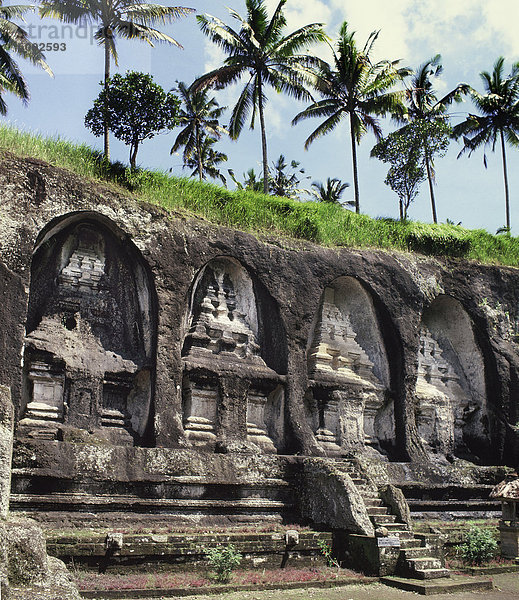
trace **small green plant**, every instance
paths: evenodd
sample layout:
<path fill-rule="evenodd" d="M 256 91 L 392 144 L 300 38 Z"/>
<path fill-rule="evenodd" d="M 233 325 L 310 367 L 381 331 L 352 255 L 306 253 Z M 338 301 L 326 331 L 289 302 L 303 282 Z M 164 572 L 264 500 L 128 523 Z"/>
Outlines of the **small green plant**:
<path fill-rule="evenodd" d="M 318 540 L 317 544 L 321 553 L 326 560 L 327 566 L 331 568 L 335 568 L 339 569 L 340 565 L 336 558 L 332 554 L 332 549 L 330 544 L 324 540 Z"/>
<path fill-rule="evenodd" d="M 477 527 L 471 527 L 466 537 L 466 541 L 460 548 L 462 557 L 465 562 L 472 565 L 479 565 L 492 559 L 497 553 L 498 548 L 497 543 L 492 534 L 488 529 L 484 529 Z"/>
<path fill-rule="evenodd" d="M 238 551 L 236 549 L 233 544 L 230 544 L 225 546 L 219 545 L 213 548 L 206 548 L 205 551 L 209 562 L 212 568 L 215 572 L 215 578 L 217 582 L 222 583 L 229 582 L 232 570 L 239 566 L 243 555 Z"/>

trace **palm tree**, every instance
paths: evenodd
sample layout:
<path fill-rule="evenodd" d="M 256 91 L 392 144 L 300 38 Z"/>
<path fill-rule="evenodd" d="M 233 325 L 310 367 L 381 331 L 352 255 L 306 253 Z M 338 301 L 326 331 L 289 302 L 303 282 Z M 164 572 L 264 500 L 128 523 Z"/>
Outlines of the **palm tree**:
<path fill-rule="evenodd" d="M 233 169 L 228 169 L 228 172 L 231 178 L 236 185 L 237 189 L 242 190 L 248 190 L 256 192 L 261 192 L 263 188 L 263 181 L 255 172 L 253 168 L 251 168 L 245 173 L 243 173 L 244 182 L 243 183 L 237 180 L 235 173 Z"/>
<path fill-rule="evenodd" d="M 412 121 L 421 120 L 447 123 L 449 117 L 446 113 L 448 106 L 453 102 L 460 102 L 464 94 L 468 93 L 470 87 L 466 84 L 460 84 L 439 100 L 433 88 L 432 78 L 440 76 L 443 71 L 443 67 L 441 63 L 441 54 L 437 55 L 425 62 L 413 73 L 411 81 L 406 90 L 407 118 Z M 432 209 L 433 222 L 437 224 L 437 216 L 433 184 L 435 178 L 433 156 L 426 135 L 423 139 L 423 151 Z"/>
<path fill-rule="evenodd" d="M 269 21 L 265 0 L 246 0 L 247 17 L 243 18 L 232 9 L 229 14 L 238 21 L 240 28 L 236 30 L 215 17 L 205 15 L 197 17 L 202 31 L 228 55 L 223 66 L 199 78 L 192 86 L 196 89 L 214 84 L 221 88 L 238 81 L 244 76 L 248 79 L 233 110 L 229 126 L 231 137 L 235 140 L 239 135 L 248 116 L 252 112 L 250 125 L 253 129 L 257 113 L 260 122 L 263 164 L 263 193 L 268 194 L 268 165 L 264 110 L 267 99 L 264 88 L 266 83 L 279 92 L 284 92 L 298 99 L 309 100 L 311 97 L 305 86 L 310 75 L 308 67 L 319 63 L 318 59 L 305 54 L 309 45 L 325 40 L 326 36 L 320 23 L 309 24 L 285 36 L 283 32 L 287 22 L 282 10 L 287 0 L 281 0 Z"/>
<path fill-rule="evenodd" d="M 5 115 L 7 111 L 7 105 L 1 94 L 5 91 L 15 94 L 25 102 L 29 100 L 29 92 L 25 81 L 17 64 L 11 56 L 12 51 L 22 58 L 41 67 L 52 76 L 52 72 L 44 60 L 44 56 L 35 44 L 31 43 L 25 30 L 10 19 L 17 18 L 22 18 L 26 12 L 34 10 L 34 6 L 3 6 L 0 0 L 0 114 Z"/>
<path fill-rule="evenodd" d="M 177 116 L 179 125 L 184 127 L 177 137 L 171 150 L 171 155 L 183 146 L 183 159 L 185 166 L 195 160 L 198 165 L 196 170 L 201 181 L 204 171 L 202 157 L 204 143 L 209 144 L 207 135 L 211 136 L 215 141 L 223 134 L 228 134 L 227 130 L 219 125 L 218 120 L 227 107 L 220 107 L 214 98 L 208 98 L 207 90 L 200 89 L 196 91 L 189 87 L 183 82 L 177 82 L 177 87 L 174 91 L 178 92 L 183 106 Z"/>
<path fill-rule="evenodd" d="M 341 204 L 340 199 L 345 190 L 349 187 L 349 183 L 343 183 L 339 178 L 327 178 L 326 184 L 317 181 L 312 183 L 312 188 L 314 188 L 311 192 L 312 195 L 317 201 L 326 203 L 337 204 Z M 344 204 L 354 204 L 354 202 L 349 201 Z"/>
<path fill-rule="evenodd" d="M 302 192 L 307 191 L 299 186 L 303 179 L 309 179 L 309 176 L 304 176 L 305 172 L 304 168 L 299 168 L 300 164 L 297 160 L 291 160 L 289 165 L 286 161 L 284 155 L 281 154 L 277 160 L 272 163 L 272 170 L 269 174 L 269 191 L 274 195 L 282 197 L 295 198 Z M 291 169 L 292 172 L 288 172 L 287 169 Z"/>
<path fill-rule="evenodd" d="M 154 28 L 156 24 L 166 24 L 195 10 L 183 7 L 166 7 L 161 5 L 142 3 L 137 0 L 43 0 L 40 6 L 40 16 L 45 17 L 54 17 L 66 22 L 75 24 L 94 23 L 100 26 L 94 35 L 99 44 L 104 46 L 105 61 L 104 78 L 105 88 L 107 88 L 110 75 L 110 62 L 112 57 L 118 65 L 118 58 L 115 41 L 116 37 L 128 39 L 139 39 L 147 42 L 153 47 L 153 41 L 166 42 L 181 48 L 180 44 L 170 36 Z M 104 156 L 109 160 L 109 132 L 107 122 L 104 131 Z"/>
<path fill-rule="evenodd" d="M 200 180 L 206 179 L 208 177 L 221 180 L 224 186 L 226 186 L 226 178 L 220 171 L 218 167 L 219 164 L 228 160 L 227 155 L 213 148 L 214 144 L 218 141 L 217 139 L 203 134 L 199 142 L 200 146 L 200 152 L 195 155 L 191 154 L 185 162 L 186 167 L 193 169 L 191 176 L 199 176 Z"/>
<path fill-rule="evenodd" d="M 392 115 L 403 115 L 403 91 L 389 91 L 397 82 L 409 73 L 409 69 L 397 68 L 398 62 L 385 60 L 373 64 L 370 59 L 370 54 L 379 32 L 372 32 L 362 50 L 358 49 L 353 32 L 349 33 L 346 21 L 341 27 L 337 44 L 337 51 L 333 50 L 333 67 L 327 63 L 322 64 L 316 74 L 315 88 L 324 99 L 315 101 L 292 120 L 293 125 L 310 117 L 325 117 L 325 119 L 305 141 L 306 150 L 314 140 L 334 130 L 344 118 L 349 118 L 352 154 L 355 202 L 356 213 L 360 212 L 357 159 L 357 146 L 365 133 L 371 129 L 378 142 L 383 136 L 377 116 Z"/>
<path fill-rule="evenodd" d="M 463 136 L 464 146 L 460 152 L 458 158 L 466 151 L 471 155 L 474 150 L 481 146 L 491 145 L 493 152 L 499 138 L 501 147 L 505 194 L 506 228 L 510 232 L 510 206 L 506 154 L 505 150 L 506 142 L 513 146 L 519 146 L 519 62 L 513 64 L 509 77 L 503 78 L 504 57 L 499 57 L 495 62 L 492 74 L 485 71 L 480 74 L 486 94 L 481 94 L 471 88 L 470 94 L 474 103 L 482 114 L 478 115 L 469 114 L 466 120 L 454 127 L 453 135 L 458 138 Z M 484 163 L 486 168 L 486 154 L 484 154 Z"/>

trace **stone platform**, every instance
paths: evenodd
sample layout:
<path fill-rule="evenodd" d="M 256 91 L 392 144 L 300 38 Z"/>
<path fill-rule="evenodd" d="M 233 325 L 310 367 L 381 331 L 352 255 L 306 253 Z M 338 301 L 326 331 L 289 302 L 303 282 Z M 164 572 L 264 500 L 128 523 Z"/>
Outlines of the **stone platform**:
<path fill-rule="evenodd" d="M 491 579 L 483 577 L 471 577 L 459 575 L 454 575 L 449 578 L 443 578 L 440 580 L 430 580 L 410 579 L 391 576 L 381 578 L 380 581 L 386 585 L 407 591 L 413 592 L 422 595 L 432 595 L 465 591 L 483 591 L 493 589 L 493 583 Z"/>

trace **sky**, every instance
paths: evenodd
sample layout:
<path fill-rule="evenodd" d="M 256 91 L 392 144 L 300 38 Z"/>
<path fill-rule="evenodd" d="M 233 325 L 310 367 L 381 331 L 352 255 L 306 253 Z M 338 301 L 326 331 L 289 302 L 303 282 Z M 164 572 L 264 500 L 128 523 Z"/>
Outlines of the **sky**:
<path fill-rule="evenodd" d="M 436 85 L 439 95 L 464 82 L 483 92 L 479 72 L 491 71 L 498 56 L 505 56 L 505 75 L 519 58 L 519 37 L 517 31 L 519 4 L 516 0 L 367 0 L 360 2 L 341 0 L 288 0 L 285 6 L 288 33 L 303 25 L 320 21 L 332 40 L 336 40 L 340 24 L 346 20 L 362 47 L 372 30 L 381 30 L 372 54 L 374 59 L 401 59 L 401 65 L 415 68 L 438 53 L 442 55 L 444 71 Z M 22 129 L 85 143 L 102 150 L 102 139 L 94 137 L 84 126 L 84 117 L 99 92 L 104 66 L 103 50 L 92 37 L 92 27 L 71 27 L 52 19 L 42 20 L 36 14 L 27 16 L 24 26 L 35 43 L 51 44 L 45 58 L 55 74 L 53 78 L 24 60 L 18 60 L 32 96 L 27 106 L 11 95 L 5 95 L 9 114 L 0 118 Z M 483 228 L 493 233 L 505 223 L 503 176 L 499 148 L 486 150 L 488 167 L 483 166 L 483 149 L 457 159 L 462 144 L 453 140 L 445 157 L 436 161 L 436 194 L 439 222 L 449 220 L 469 228 Z M 268 89 L 266 113 L 269 164 L 283 154 L 288 161 L 297 160 L 305 170 L 304 187 L 333 176 L 351 184 L 341 199 L 353 199 L 351 147 L 346 120 L 332 133 L 316 141 L 305 152 L 304 141 L 320 122 L 316 118 L 291 127 L 291 121 L 306 105 Z M 128 69 L 149 72 L 166 91 L 172 89 L 177 81 L 192 82 L 196 77 L 221 64 L 225 56 L 200 31 L 195 16 L 191 15 L 160 28 L 181 43 L 183 49 L 164 44 L 149 45 L 138 41 L 117 41 L 118 65 L 112 64 L 112 73 L 125 73 Z M 384 182 L 388 166 L 369 156 L 376 139 L 369 133 L 362 139 L 359 149 L 360 211 L 373 217 L 398 217 L 398 198 Z M 237 141 L 223 139 L 216 147 L 229 156 L 224 171 L 231 167 L 238 177 L 251 168 L 261 172 L 261 145 L 259 123 L 254 130 L 245 129 Z M 136 162 L 142 167 L 172 171 L 176 175 L 186 175 L 180 154 L 169 155 L 178 129 L 143 142 Z M 180 4 L 218 17 L 237 28 L 237 22 L 229 16 L 228 6 L 245 16 L 245 0 L 186 0 Z M 517 149 L 508 148 L 512 233 L 519 234 L 519 155 Z M 408 213 L 413 220 L 432 222 L 428 190 L 425 182 Z M 220 105 L 232 107 L 240 89 L 239 85 L 213 93 Z M 452 124 L 457 123 L 475 108 L 468 100 L 451 108 Z M 128 163 L 128 148 L 112 137 L 111 157 Z M 385 135 L 397 127 L 389 121 L 383 121 Z M 271 15 L 279 0 L 265 0 Z M 173 0 L 155 0 L 159 3 L 172 6 L 179 4 Z M 4 0 L 4 4 L 20 4 L 18 0 Z M 325 47 L 314 51 L 327 57 Z M 230 110 L 224 114 L 223 123 L 229 118 Z"/>

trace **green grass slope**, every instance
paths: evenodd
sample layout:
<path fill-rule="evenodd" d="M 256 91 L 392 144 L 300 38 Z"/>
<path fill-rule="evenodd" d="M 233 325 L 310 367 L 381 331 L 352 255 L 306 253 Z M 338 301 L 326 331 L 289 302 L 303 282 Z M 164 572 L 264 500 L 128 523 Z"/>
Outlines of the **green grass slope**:
<path fill-rule="evenodd" d="M 492 235 L 483 230 L 471 230 L 447 224 L 432 225 L 409 221 L 404 223 L 390 219 L 374 219 L 364 215 L 358 215 L 339 206 L 310 202 L 301 202 L 242 190 L 230 191 L 222 187 L 185 178 L 174 177 L 159 171 L 139 170 L 132 172 L 120 163 L 107 164 L 100 153 L 85 145 L 75 144 L 60 138 L 54 139 L 20 131 L 5 125 L 0 125 L 0 148 L 19 156 L 37 158 L 95 180 L 109 182 L 131 192 L 136 197 L 169 210 L 186 210 L 194 216 L 201 216 L 215 223 L 257 233 L 277 234 L 307 240 L 328 246 L 343 246 L 361 248 L 376 248 L 418 252 L 427 255 L 461 257 L 487 263 L 517 266 L 519 262 L 519 238 L 508 235 Z"/>

